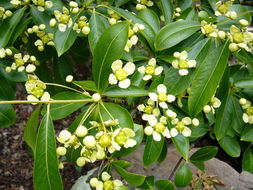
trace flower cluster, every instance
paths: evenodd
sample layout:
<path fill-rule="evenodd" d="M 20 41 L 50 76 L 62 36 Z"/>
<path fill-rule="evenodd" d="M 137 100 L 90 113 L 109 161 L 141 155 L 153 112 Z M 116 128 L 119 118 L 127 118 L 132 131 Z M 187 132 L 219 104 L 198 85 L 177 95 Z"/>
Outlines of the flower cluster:
<path fill-rule="evenodd" d="M 138 42 L 138 40 L 137 33 L 145 29 L 145 26 L 141 24 L 135 23 L 137 24 L 135 24 L 131 27 L 129 27 L 128 36 L 129 39 L 128 40 L 124 50 L 127 52 L 129 52 L 129 49 L 133 47 L 132 46 L 137 44 Z"/>
<path fill-rule="evenodd" d="M 218 37 L 218 32 L 219 32 L 217 28 L 217 25 L 206 22 L 208 21 L 202 20 L 201 23 L 201 32 L 207 36 L 210 37 L 214 37 L 214 38 Z"/>
<path fill-rule="evenodd" d="M 85 16 L 81 16 L 77 21 L 78 22 L 74 23 L 73 30 L 74 30 L 78 33 L 82 32 L 84 35 L 88 35 L 90 33 L 90 29 L 89 25 L 88 20 Z"/>
<path fill-rule="evenodd" d="M 12 12 L 9 10 L 5 10 L 5 8 L 4 7 L 0 7 L 0 19 L 6 19 L 8 17 L 12 16 Z"/>
<path fill-rule="evenodd" d="M 74 134 L 72 134 L 66 130 L 61 131 L 57 139 L 57 140 L 63 145 L 57 148 L 57 154 L 60 156 L 65 156 L 68 147 L 73 147 L 76 149 L 82 147 L 80 153 L 80 157 L 76 160 L 76 164 L 81 167 L 85 165 L 87 161 L 88 162 L 94 162 L 97 160 L 105 159 L 107 152 L 110 153 L 121 150 L 122 147 L 129 148 L 135 146 L 137 143 L 134 138 L 135 137 L 135 133 L 132 129 L 128 128 L 122 128 L 118 127 L 119 125 L 118 120 L 109 120 L 102 123 L 99 123 L 95 121 L 90 121 L 90 126 L 87 130 L 87 127 L 80 125 L 76 130 Z M 94 128 L 98 131 L 95 135 L 89 134 L 89 130 Z"/>
<path fill-rule="evenodd" d="M 225 2 L 220 1 L 219 0 L 216 4 L 217 11 L 215 11 L 215 15 L 218 16 L 224 15 L 225 16 L 231 19 L 236 19 L 237 17 L 237 13 L 234 11 L 229 11 L 230 8 L 233 4 L 234 0 L 230 0 L 228 1 L 223 1 Z"/>
<path fill-rule="evenodd" d="M 119 87 L 122 88 L 128 88 L 130 86 L 131 82 L 128 76 L 133 74 L 135 70 L 135 64 L 131 62 L 126 63 L 123 68 L 123 62 L 121 60 L 117 60 L 113 62 L 111 66 L 113 73 L 112 72 L 109 76 L 109 82 L 111 85 L 118 84 Z"/>
<path fill-rule="evenodd" d="M 15 6 L 23 5 L 28 3 L 31 1 L 29 0 L 11 0 L 10 3 Z"/>
<path fill-rule="evenodd" d="M 117 23 L 117 22 L 121 22 L 121 16 L 115 12 L 111 9 L 108 9 L 107 12 L 109 14 L 110 18 L 108 20 L 110 25 L 113 25 Z"/>
<path fill-rule="evenodd" d="M 253 107 L 250 101 L 246 100 L 245 98 L 241 98 L 239 101 L 244 111 L 242 118 L 245 123 L 253 124 Z"/>
<path fill-rule="evenodd" d="M 118 179 L 115 179 L 113 180 L 110 174 L 106 172 L 103 172 L 101 175 L 101 180 L 100 180 L 97 178 L 91 178 L 89 183 L 91 184 L 89 185 L 97 190 L 122 190 L 120 189 L 128 190 L 129 188 L 123 184 L 123 182 Z"/>
<path fill-rule="evenodd" d="M 156 61 L 156 59 L 155 58 L 151 58 L 148 62 L 149 63 L 145 66 L 142 66 L 138 68 L 138 71 L 143 74 L 144 74 L 143 80 L 148 81 L 146 80 L 150 80 L 153 77 L 159 75 L 163 72 L 163 67 L 161 66 L 157 66 Z"/>
<path fill-rule="evenodd" d="M 174 18 L 180 17 L 181 16 L 180 12 L 181 14 L 181 8 L 177 7 L 175 10 L 174 14 Z"/>
<path fill-rule="evenodd" d="M 41 39 L 36 40 L 34 44 L 38 49 L 40 51 L 44 51 L 44 47 L 45 45 L 54 46 L 54 41 L 53 43 L 54 35 L 53 33 L 46 33 L 45 28 L 46 30 L 46 25 L 42 24 L 38 25 L 40 26 L 35 25 L 31 28 L 28 28 L 27 30 L 28 34 L 32 34 L 34 33 Z"/>
<path fill-rule="evenodd" d="M 28 101 L 39 101 L 39 98 L 42 101 L 49 101 L 50 99 L 50 95 L 46 90 L 45 92 L 46 86 L 46 84 L 40 80 L 39 79 L 36 75 L 33 75 L 29 74 L 28 76 L 28 80 L 26 82 L 25 87 L 28 94 L 29 94 L 27 98 Z"/>
<path fill-rule="evenodd" d="M 38 0 L 33 0 L 31 1 L 35 4 L 33 5 L 36 5 L 39 11 L 43 12 L 45 9 L 46 8 L 51 8 L 53 6 L 53 2 L 52 1 Z"/>
<path fill-rule="evenodd" d="M 190 60 L 186 59 L 188 58 L 188 53 L 185 51 L 180 52 L 182 53 L 176 52 L 172 55 L 176 58 L 176 59 L 172 61 L 172 66 L 175 68 L 179 69 L 179 74 L 183 76 L 187 75 L 189 73 L 188 69 L 191 68 L 195 68 L 196 66 L 196 61 L 194 60 Z"/>
<path fill-rule="evenodd" d="M 148 7 L 150 7 L 154 5 L 153 1 L 149 0 L 137 0 L 137 2 L 138 2 L 136 6 L 136 10 L 139 10 L 137 11 L 144 9 Z"/>
<path fill-rule="evenodd" d="M 215 109 L 219 108 L 221 104 L 221 101 L 216 97 L 212 97 L 211 102 L 210 100 L 209 104 L 204 106 L 203 111 L 206 113 L 208 113 L 212 111 L 213 115 L 215 113 Z"/>
<path fill-rule="evenodd" d="M 34 65 L 38 65 L 40 64 L 38 60 L 37 60 L 35 56 L 31 56 L 27 54 L 23 55 L 20 53 L 16 53 L 18 54 L 14 54 L 14 61 L 11 66 L 8 66 L 5 68 L 6 72 L 11 72 L 13 70 L 18 70 L 16 71 L 21 72 L 25 70 L 28 73 L 32 73 L 36 70 L 36 66 Z M 2 58 L 6 56 L 6 55 L 10 56 L 12 55 L 12 51 L 9 49 L 3 50 L 5 49 L 0 49 L 0 57 Z"/>

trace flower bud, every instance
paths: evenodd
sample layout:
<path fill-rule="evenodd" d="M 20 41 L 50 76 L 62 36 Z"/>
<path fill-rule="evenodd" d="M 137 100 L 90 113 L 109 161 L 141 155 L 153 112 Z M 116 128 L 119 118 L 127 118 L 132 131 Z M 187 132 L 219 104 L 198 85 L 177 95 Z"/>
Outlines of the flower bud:
<path fill-rule="evenodd" d="M 238 50 L 239 49 L 237 44 L 233 43 L 232 43 L 230 44 L 229 45 L 229 50 L 232 52 L 234 52 Z"/>
<path fill-rule="evenodd" d="M 84 166 L 86 162 L 84 157 L 79 157 L 76 161 L 77 166 L 82 167 Z"/>
<path fill-rule="evenodd" d="M 63 169 L 64 167 L 63 163 L 61 162 L 60 162 L 58 167 L 59 169 Z"/>
<path fill-rule="evenodd" d="M 94 148 L 96 145 L 96 138 L 95 140 L 94 136 L 86 136 L 83 140 L 83 144 L 88 148 Z"/>
<path fill-rule="evenodd" d="M 178 13 L 182 12 L 181 11 L 181 7 L 180 9 L 179 7 L 174 10 Z"/>
<path fill-rule="evenodd" d="M 101 99 L 101 95 L 98 93 L 96 93 L 92 95 L 92 99 L 96 102 L 99 102 Z"/>
<path fill-rule="evenodd" d="M 86 127 L 84 126 L 79 126 L 76 130 L 75 132 L 78 137 L 83 137 L 87 135 L 88 131 Z"/>
<path fill-rule="evenodd" d="M 153 133 L 153 128 L 150 126 L 149 126 L 144 129 L 144 133 L 148 136 L 152 135 Z"/>
<path fill-rule="evenodd" d="M 5 68 L 5 71 L 9 73 L 10 72 L 12 71 L 11 66 L 10 68 L 9 66 Z"/>
<path fill-rule="evenodd" d="M 36 66 L 32 64 L 28 64 L 26 67 L 26 71 L 27 73 L 31 73 L 35 71 L 36 70 Z"/>
<path fill-rule="evenodd" d="M 101 176 L 103 181 L 108 181 L 111 177 L 112 176 L 108 174 L 110 173 L 104 172 L 103 172 Z"/>
<path fill-rule="evenodd" d="M 73 76 L 72 75 L 68 75 L 66 78 L 66 82 L 68 82 L 69 83 L 73 81 Z"/>
<path fill-rule="evenodd" d="M 139 4 L 136 5 L 136 10 L 139 11 L 145 8 L 145 5 Z"/>
<path fill-rule="evenodd" d="M 90 32 L 90 28 L 88 26 L 84 26 L 82 29 L 82 33 L 85 35 L 88 35 Z"/>
<path fill-rule="evenodd" d="M 229 17 L 231 19 L 236 19 L 237 17 L 237 13 L 235 11 L 231 11 L 233 12 L 230 12 Z"/>
<path fill-rule="evenodd" d="M 38 45 L 38 50 L 42 52 L 43 50 L 44 52 L 44 46 L 40 45 L 39 47 Z"/>
<path fill-rule="evenodd" d="M 70 1 L 69 3 L 70 7 L 74 8 L 78 7 L 78 4 L 75 2 L 74 1 Z"/>
<path fill-rule="evenodd" d="M 67 150 L 65 147 L 59 147 L 56 149 L 57 155 L 62 156 L 64 156 L 66 154 Z"/>
<path fill-rule="evenodd" d="M 50 94 L 48 92 L 44 92 L 41 98 L 41 101 L 45 101 L 46 102 L 50 100 Z"/>
<path fill-rule="evenodd" d="M 193 126 L 199 126 L 199 120 L 197 118 L 193 118 L 195 119 L 192 119 L 192 122 Z"/>
<path fill-rule="evenodd" d="M 89 182 L 91 186 L 91 187 L 95 188 L 97 186 L 98 180 L 97 178 L 91 178 L 90 182 Z"/>
<path fill-rule="evenodd" d="M 75 9 L 74 7 L 71 11 L 72 14 L 77 14 L 79 12 L 79 8 L 77 6 Z"/>
<path fill-rule="evenodd" d="M 106 148 L 104 147 L 109 147 L 111 144 L 111 136 L 109 134 L 106 134 L 102 135 L 99 139 L 99 143 L 101 147 Z"/>
<path fill-rule="evenodd" d="M 28 28 L 27 31 L 29 34 L 32 34 L 33 32 L 32 28 Z"/>
<path fill-rule="evenodd" d="M 72 136 L 70 132 L 66 130 L 62 130 L 59 135 L 59 138 L 65 142 L 69 140 L 71 137 Z"/>
<path fill-rule="evenodd" d="M 248 21 L 244 19 L 240 19 L 239 22 L 242 26 L 246 27 L 249 26 L 249 22 Z"/>
<path fill-rule="evenodd" d="M 247 101 L 245 98 L 241 98 L 239 101 L 239 102 L 241 105 L 245 105 L 247 102 Z"/>
<path fill-rule="evenodd" d="M 117 22 L 118 21 L 114 18 L 110 18 L 109 20 L 109 24 L 112 25 L 116 24 Z"/>
<path fill-rule="evenodd" d="M 50 24 L 51 27 L 55 27 L 56 23 L 57 23 L 56 19 L 52 18 L 54 19 L 51 19 L 49 24 Z"/>
<path fill-rule="evenodd" d="M 32 31 L 36 33 L 37 31 L 38 33 L 39 27 L 36 25 L 35 25 L 32 27 Z"/>
<path fill-rule="evenodd" d="M 6 10 L 5 15 L 8 17 L 12 16 L 12 12 L 10 10 Z"/>
<path fill-rule="evenodd" d="M 180 58 L 181 54 L 178 52 L 174 52 L 173 56 L 176 58 Z"/>
<path fill-rule="evenodd" d="M 209 113 L 211 111 L 211 107 L 209 105 L 205 105 L 207 106 L 204 106 L 203 110 L 205 113 Z"/>
<path fill-rule="evenodd" d="M 45 30 L 46 26 L 45 24 L 40 24 L 39 27 L 40 30 Z"/>
<path fill-rule="evenodd" d="M 225 39 L 226 37 L 226 33 L 223 31 L 219 31 L 218 33 L 218 37 L 221 39 Z"/>

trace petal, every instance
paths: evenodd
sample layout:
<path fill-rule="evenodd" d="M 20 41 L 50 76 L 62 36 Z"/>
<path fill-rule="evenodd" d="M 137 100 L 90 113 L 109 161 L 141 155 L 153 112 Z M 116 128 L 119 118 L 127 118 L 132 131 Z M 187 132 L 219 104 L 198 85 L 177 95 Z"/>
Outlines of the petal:
<path fill-rule="evenodd" d="M 245 113 L 244 112 L 242 119 L 243 117 L 243 121 L 246 123 L 250 122 L 249 121 L 249 116 Z"/>
<path fill-rule="evenodd" d="M 150 65 L 154 67 L 156 66 L 156 59 L 155 58 L 151 58 L 148 63 L 148 65 Z"/>
<path fill-rule="evenodd" d="M 188 75 L 188 73 L 189 73 L 187 69 L 180 69 L 179 72 L 180 75 L 183 76 Z"/>
<path fill-rule="evenodd" d="M 162 73 L 163 69 L 163 68 L 164 67 L 160 66 L 155 69 L 155 73 L 153 74 L 157 75 L 160 75 Z"/>
<path fill-rule="evenodd" d="M 114 85 L 115 83 L 116 85 L 118 81 L 115 75 L 111 73 L 109 76 L 109 84 Z"/>
<path fill-rule="evenodd" d="M 172 60 L 172 65 L 174 68 L 178 68 L 178 60 L 174 60 L 173 62 Z"/>
<path fill-rule="evenodd" d="M 196 67 L 196 61 L 194 60 L 190 60 L 187 62 L 190 68 L 192 68 Z"/>
<path fill-rule="evenodd" d="M 66 27 L 68 27 L 64 24 L 59 24 L 58 27 L 61 32 L 62 32 L 66 31 Z"/>
<path fill-rule="evenodd" d="M 158 98 L 157 94 L 153 93 L 149 93 L 149 96 L 151 100 L 156 101 L 158 100 Z"/>
<path fill-rule="evenodd" d="M 144 81 L 147 81 L 151 79 L 152 77 L 152 75 L 145 75 L 143 78 Z"/>
<path fill-rule="evenodd" d="M 143 74 L 145 73 L 145 66 L 142 66 L 138 68 L 138 71 Z"/>
<path fill-rule="evenodd" d="M 168 105 L 164 102 L 160 102 L 159 105 L 161 108 L 168 109 Z"/>
<path fill-rule="evenodd" d="M 168 95 L 167 97 L 167 101 L 170 103 L 174 101 L 175 101 L 176 97 L 173 95 Z"/>
<path fill-rule="evenodd" d="M 160 93 L 167 93 L 167 87 L 163 84 L 159 84 L 157 87 L 157 92 Z"/>
<path fill-rule="evenodd" d="M 116 148 L 114 149 L 118 151 L 122 148 L 114 141 L 112 141 L 112 144 L 113 148 Z"/>
<path fill-rule="evenodd" d="M 186 125 L 190 125 L 192 122 L 190 117 L 184 117 L 182 120 L 182 122 Z"/>
<path fill-rule="evenodd" d="M 119 84 L 118 84 L 120 88 L 124 88 L 124 89 L 129 87 L 131 83 L 130 79 L 126 79 L 124 80 L 119 82 Z"/>
<path fill-rule="evenodd" d="M 182 51 L 184 52 L 181 52 L 180 57 L 181 60 L 186 60 L 188 56 L 188 53 L 186 51 Z"/>
<path fill-rule="evenodd" d="M 148 121 L 148 119 L 150 115 L 146 114 L 144 114 L 143 113 L 142 118 L 144 121 Z"/>
<path fill-rule="evenodd" d="M 135 68 L 136 68 L 134 63 L 130 62 L 128 62 L 123 68 L 127 73 L 129 75 L 133 74 L 135 70 Z"/>
<path fill-rule="evenodd" d="M 161 139 L 161 135 L 155 131 L 153 133 L 153 139 L 156 141 L 160 141 Z"/>
<path fill-rule="evenodd" d="M 156 117 L 153 115 L 149 115 L 148 120 L 149 125 L 153 126 L 157 124 L 157 122 L 158 122 Z"/>
<path fill-rule="evenodd" d="M 171 138 L 171 135 L 168 129 L 169 128 L 165 128 L 164 133 L 163 131 L 163 136 L 165 136 L 167 138 Z"/>
<path fill-rule="evenodd" d="M 142 112 L 144 111 L 145 107 L 145 105 L 143 104 L 141 104 L 137 106 L 137 109 Z"/>
<path fill-rule="evenodd" d="M 129 139 L 125 142 L 124 147 L 127 148 L 132 147 L 136 145 L 138 143 L 133 139 Z"/>
<path fill-rule="evenodd" d="M 178 135 L 178 132 L 176 128 L 172 128 L 170 131 L 171 136 L 174 137 Z"/>
<path fill-rule="evenodd" d="M 111 67 L 113 71 L 114 72 L 119 69 L 122 69 L 123 63 L 121 60 L 117 60 L 113 62 L 111 66 Z"/>
<path fill-rule="evenodd" d="M 134 137 L 135 135 L 135 133 L 132 129 L 128 128 L 123 128 L 122 130 L 126 135 L 126 136 L 130 137 Z"/>
<path fill-rule="evenodd" d="M 182 133 L 185 137 L 189 137 L 191 135 L 191 131 L 190 128 L 186 127 L 185 128 L 182 132 Z"/>

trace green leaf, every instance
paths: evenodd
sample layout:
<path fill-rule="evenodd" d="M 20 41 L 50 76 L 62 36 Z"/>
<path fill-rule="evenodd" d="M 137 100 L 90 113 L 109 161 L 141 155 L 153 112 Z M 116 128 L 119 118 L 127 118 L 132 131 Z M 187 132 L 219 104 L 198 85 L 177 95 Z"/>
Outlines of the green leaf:
<path fill-rule="evenodd" d="M 101 112 L 101 114 L 103 121 L 106 121 L 112 119 L 118 119 L 119 123 L 119 126 L 122 128 L 129 128 L 134 129 L 134 124 L 131 116 L 129 112 L 124 108 L 117 104 L 113 103 L 103 103 L 104 106 L 101 106 L 100 104 L 99 108 Z"/>
<path fill-rule="evenodd" d="M 191 163 L 197 167 L 199 169 L 203 171 L 205 170 L 205 166 L 203 162 L 197 162 L 191 161 Z"/>
<path fill-rule="evenodd" d="M 234 85 L 239 88 L 253 88 L 253 78 L 251 77 L 247 77 L 249 78 L 244 78 L 236 81 L 235 80 Z"/>
<path fill-rule="evenodd" d="M 218 140 L 225 136 L 231 127 L 230 122 L 231 124 L 232 116 L 232 108 L 233 108 L 232 98 L 230 94 L 230 93 L 222 99 L 222 103 L 220 107 L 217 112 L 216 120 L 214 128 L 214 132 L 217 139 Z"/>
<path fill-rule="evenodd" d="M 240 60 L 247 64 L 249 64 L 253 66 L 253 54 L 249 52 L 246 52 L 248 51 L 242 49 L 242 50 L 239 51 L 234 53 L 235 56 Z"/>
<path fill-rule="evenodd" d="M 73 81 L 74 84 L 81 87 L 86 90 L 95 91 L 97 91 L 96 85 L 94 81 Z"/>
<path fill-rule="evenodd" d="M 130 0 L 115 0 L 115 5 L 118 7 L 123 5 L 129 1 Z"/>
<path fill-rule="evenodd" d="M 138 186 L 142 185 L 145 180 L 146 177 L 143 175 L 131 173 L 120 167 L 116 164 L 115 165 L 112 161 L 112 164 L 115 169 L 122 178 L 126 180 L 129 184 L 134 186 Z"/>
<path fill-rule="evenodd" d="M 115 166 L 116 165 L 124 169 L 128 168 L 132 165 L 127 161 L 123 160 L 115 160 L 112 162 Z"/>
<path fill-rule="evenodd" d="M 175 137 L 173 137 L 171 138 L 173 143 L 175 147 L 182 157 L 186 160 L 188 160 L 189 156 L 189 140 L 188 138 L 183 136 L 182 134 L 179 134 Z"/>
<path fill-rule="evenodd" d="M 171 22 L 172 22 L 174 11 L 172 0 L 160 0 L 160 8 L 162 11 L 162 13 L 165 19 L 165 23 L 167 24 Z"/>
<path fill-rule="evenodd" d="M 58 29 L 57 30 L 55 33 L 54 38 L 55 47 L 57 51 L 58 57 L 59 57 L 63 54 L 68 50 L 70 49 L 70 48 L 74 43 L 77 37 L 77 35 L 76 31 L 71 28 L 73 27 L 68 27 L 67 26 L 66 31 L 62 32 Z"/>
<path fill-rule="evenodd" d="M 243 111 L 240 104 L 239 105 L 239 101 L 234 97 L 232 97 L 232 116 L 233 120 L 234 121 L 230 122 L 232 128 L 239 134 L 241 134 L 243 128 L 242 128 L 245 124 L 242 119 Z"/>
<path fill-rule="evenodd" d="M 155 185 L 158 190 L 174 190 L 175 188 L 173 182 L 169 180 L 160 180 L 156 182 Z"/>
<path fill-rule="evenodd" d="M 160 51 L 166 49 L 167 49 L 176 45 L 185 39 L 189 37 L 194 34 L 194 33 L 200 29 L 200 25 L 198 22 L 190 21 L 175 21 L 177 22 L 170 23 L 168 24 L 159 31 L 155 39 L 155 47 L 156 51 Z"/>
<path fill-rule="evenodd" d="M 101 36 L 105 31 L 107 27 L 107 22 L 105 18 L 101 16 L 99 16 L 94 10 L 92 14 L 92 15 L 89 21 L 90 30 L 91 30 L 88 36 L 89 43 L 91 51 L 92 52 L 94 52 L 95 47 L 98 41 Z"/>
<path fill-rule="evenodd" d="M 242 163 L 242 169 L 245 171 L 247 171 L 253 174 L 253 147 L 251 147 L 247 149 L 244 153 Z"/>
<path fill-rule="evenodd" d="M 146 176 L 144 183 L 140 186 L 137 187 L 144 190 L 154 190 L 154 184 L 155 186 L 154 181 L 155 180 L 154 176 L 148 176 L 147 178 Z"/>
<path fill-rule="evenodd" d="M 50 111 L 48 106 L 47 112 L 44 116 L 41 122 L 38 133 L 37 138 L 35 151 L 34 170 L 34 185 L 36 190 L 61 190 L 64 188 L 63 187 L 60 174 L 58 167 L 58 161 L 56 151 L 56 146 L 54 128 L 52 120 L 50 116 Z"/>
<path fill-rule="evenodd" d="M 50 109 L 52 119 L 54 120 L 58 120 L 66 117 L 86 104 L 87 103 L 61 103 L 59 104 L 52 104 L 51 107 L 51 111 Z M 61 92 L 52 97 L 55 100 L 73 100 L 88 99 L 88 97 L 86 95 L 73 92 Z M 45 107 L 42 111 L 42 114 L 45 114 L 46 110 Z"/>
<path fill-rule="evenodd" d="M 144 9 L 140 11 L 139 10 L 138 16 L 152 27 L 153 31 L 155 31 L 155 33 L 159 33 L 158 32 L 160 29 L 160 22 L 159 18 L 155 12 L 152 9 L 146 8 Z"/>
<path fill-rule="evenodd" d="M 240 156 L 241 149 L 239 144 L 237 140 L 234 138 L 229 136 L 225 136 L 223 137 L 219 140 L 218 141 L 220 145 L 226 153 L 230 155 L 231 157 L 235 157 L 235 158 Z"/>
<path fill-rule="evenodd" d="M 191 161 L 196 162 L 201 162 L 206 161 L 211 159 L 217 154 L 218 150 L 218 148 L 214 146 L 207 146 L 205 147 L 204 147 L 196 151 L 190 158 Z"/>
<path fill-rule="evenodd" d="M 168 151 L 167 143 L 168 142 L 164 141 L 164 144 L 160 155 L 157 161 L 160 163 L 161 163 L 166 159 Z"/>
<path fill-rule="evenodd" d="M 243 131 L 241 135 L 241 139 L 239 140 L 244 141 L 246 141 L 253 142 L 253 126 L 248 124 L 248 125 L 245 126 Z"/>
<path fill-rule="evenodd" d="M 143 127 L 142 125 L 134 124 L 134 129 L 135 135 L 134 139 L 135 139 L 137 143 L 134 147 L 128 148 L 127 149 L 123 147 L 120 151 L 115 152 L 113 155 L 115 157 L 120 157 L 128 155 L 138 148 L 142 141 L 143 137 Z"/>
<path fill-rule="evenodd" d="M 137 97 L 148 96 L 149 93 L 150 92 L 142 88 L 140 88 L 136 86 L 131 85 L 131 86 L 127 87 L 129 88 L 123 89 L 117 86 L 113 86 L 109 88 L 107 88 L 103 95 L 105 96 L 112 97 Z"/>
<path fill-rule="evenodd" d="M 175 175 L 175 179 L 174 181 L 176 186 L 179 187 L 183 187 L 187 186 L 190 182 L 192 177 L 192 173 L 187 163 L 183 163 L 177 171 Z"/>
<path fill-rule="evenodd" d="M 225 44 L 218 47 L 208 55 L 204 61 L 201 64 L 198 70 L 192 83 L 191 90 L 189 97 L 188 105 L 190 114 L 193 116 L 197 115 L 210 100 L 214 94 L 222 77 L 225 70 L 227 66 L 227 61 L 229 53 L 227 46 L 228 43 L 225 43 Z"/>
<path fill-rule="evenodd" d="M 0 26 L 0 37 L 1 35 L 0 42 L 0 48 L 4 48 L 8 43 L 11 37 L 19 23 L 23 17 L 25 10 L 25 8 L 21 8 L 16 11 L 15 11 L 11 17 L 5 19 Z"/>
<path fill-rule="evenodd" d="M 13 83 L 10 82 L 0 75 L 0 100 L 1 98 L 4 99 L 9 99 L 7 100 L 15 99 L 15 89 L 13 87 Z"/>
<path fill-rule="evenodd" d="M 112 62 L 120 58 L 123 53 L 127 41 L 128 35 L 128 23 L 124 22 L 120 22 L 120 23 L 114 25 L 104 32 L 100 38 L 95 48 L 94 53 L 92 69 L 93 79 L 94 79 L 97 86 L 97 89 L 102 90 L 106 88 L 108 84 L 108 81 L 109 75 L 112 71 L 111 70 L 111 66 Z"/>
<path fill-rule="evenodd" d="M 164 141 L 164 137 L 159 141 L 155 141 L 153 138 L 153 136 L 148 136 L 146 141 L 146 145 L 144 150 L 143 159 L 143 163 L 145 167 L 147 167 L 151 165 L 153 163 L 157 161 L 161 153 L 163 147 Z"/>
<path fill-rule="evenodd" d="M 36 107 L 36 108 L 29 118 L 26 124 L 24 131 L 24 140 L 28 146 L 32 149 L 33 155 L 35 152 L 36 139 L 38 126 L 40 113 L 41 107 L 41 105 L 40 105 Z"/>
<path fill-rule="evenodd" d="M 14 108 L 11 105 L 7 104 L 0 104 L 0 127 L 5 127 L 10 126 L 15 123 L 16 119 L 16 116 Z"/>

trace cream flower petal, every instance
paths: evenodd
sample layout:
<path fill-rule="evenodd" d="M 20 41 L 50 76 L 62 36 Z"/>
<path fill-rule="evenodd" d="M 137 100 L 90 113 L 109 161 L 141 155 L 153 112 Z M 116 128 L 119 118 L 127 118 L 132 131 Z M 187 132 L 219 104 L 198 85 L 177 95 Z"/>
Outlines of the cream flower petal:
<path fill-rule="evenodd" d="M 138 68 L 138 71 L 143 74 L 145 74 L 145 66 L 142 66 Z"/>
<path fill-rule="evenodd" d="M 125 142 L 124 146 L 125 148 L 129 148 L 134 146 L 138 143 L 133 139 L 129 139 Z"/>
<path fill-rule="evenodd" d="M 153 139 L 156 141 L 160 141 L 161 139 L 161 135 L 155 131 L 153 133 Z"/>
<path fill-rule="evenodd" d="M 163 84 L 159 84 L 157 87 L 157 92 L 160 93 L 167 93 L 167 87 Z"/>
<path fill-rule="evenodd" d="M 184 127 L 186 128 L 182 131 L 183 136 L 188 137 L 191 135 L 191 131 L 188 127 Z"/>
<path fill-rule="evenodd" d="M 131 62 L 128 62 L 123 68 L 127 73 L 129 75 L 133 74 L 135 70 L 135 64 Z"/>
<path fill-rule="evenodd" d="M 151 79 L 152 77 L 152 75 L 145 75 L 143 78 L 144 81 L 147 81 Z"/>
<path fill-rule="evenodd" d="M 190 117 L 184 117 L 182 120 L 182 121 L 185 125 L 189 125 L 193 122 L 192 121 Z"/>
<path fill-rule="evenodd" d="M 112 143 L 112 145 L 115 149 L 116 150 L 118 151 L 122 148 L 114 141 L 110 142 Z"/>
<path fill-rule="evenodd" d="M 245 113 L 244 112 L 242 119 L 243 117 L 243 121 L 246 123 L 250 122 L 249 121 L 249 116 Z"/>
<path fill-rule="evenodd" d="M 173 95 L 168 95 L 167 97 L 167 101 L 170 103 L 174 101 L 175 101 L 176 97 Z"/>
<path fill-rule="evenodd" d="M 156 68 L 155 71 L 154 75 L 159 75 L 163 72 L 163 68 L 164 67 L 160 66 Z"/>
<path fill-rule="evenodd" d="M 151 100 L 156 101 L 158 100 L 158 98 L 157 94 L 153 93 L 149 93 L 149 96 Z"/>
<path fill-rule="evenodd" d="M 138 110 L 143 112 L 145 108 L 145 105 L 143 104 L 141 104 L 137 106 L 137 108 Z"/>
<path fill-rule="evenodd" d="M 111 66 L 111 67 L 113 71 L 114 72 L 120 69 L 122 69 L 123 63 L 121 60 L 117 60 L 113 62 Z"/>
<path fill-rule="evenodd" d="M 182 60 L 186 60 L 188 56 L 188 53 L 185 51 L 184 51 L 180 53 L 180 59 Z"/>
<path fill-rule="evenodd" d="M 115 75 L 111 73 L 109 76 L 109 84 L 114 85 L 115 83 L 116 85 L 118 81 Z"/>
<path fill-rule="evenodd" d="M 165 136 L 167 138 L 171 138 L 171 135 L 168 129 L 169 128 L 165 128 L 164 133 L 163 131 L 163 136 Z"/>
<path fill-rule="evenodd" d="M 158 122 L 156 117 L 153 115 L 149 115 L 148 120 L 149 125 L 153 126 L 157 124 L 157 122 Z"/>
<path fill-rule="evenodd" d="M 174 137 L 178 135 L 178 132 L 176 128 L 172 128 L 170 131 L 171 136 Z"/>
<path fill-rule="evenodd" d="M 180 69 L 179 72 L 180 75 L 183 76 L 188 75 L 189 71 L 186 69 Z"/>
<path fill-rule="evenodd" d="M 150 115 L 146 114 L 144 114 L 143 113 L 142 118 L 144 121 L 148 121 Z"/>
<path fill-rule="evenodd" d="M 148 65 L 155 67 L 156 65 L 156 59 L 155 58 L 151 58 L 148 63 Z"/>
<path fill-rule="evenodd" d="M 159 105 L 161 108 L 168 109 L 168 105 L 164 102 L 159 102 Z"/>
<path fill-rule="evenodd" d="M 58 27 L 61 32 L 65 32 L 67 27 L 67 25 L 63 24 L 59 24 Z"/>
<path fill-rule="evenodd" d="M 253 124 L 253 115 L 252 115 L 250 116 L 249 117 L 249 124 Z"/>
<path fill-rule="evenodd" d="M 196 61 L 194 60 L 190 60 L 187 62 L 190 68 L 192 68 L 196 67 Z"/>
<path fill-rule="evenodd" d="M 124 89 L 129 87 L 131 83 L 130 79 L 126 79 L 124 80 L 119 82 L 119 84 L 118 84 L 120 88 L 124 88 Z"/>
<path fill-rule="evenodd" d="M 172 66 L 175 68 L 178 68 L 178 60 L 173 60 L 172 62 Z"/>

